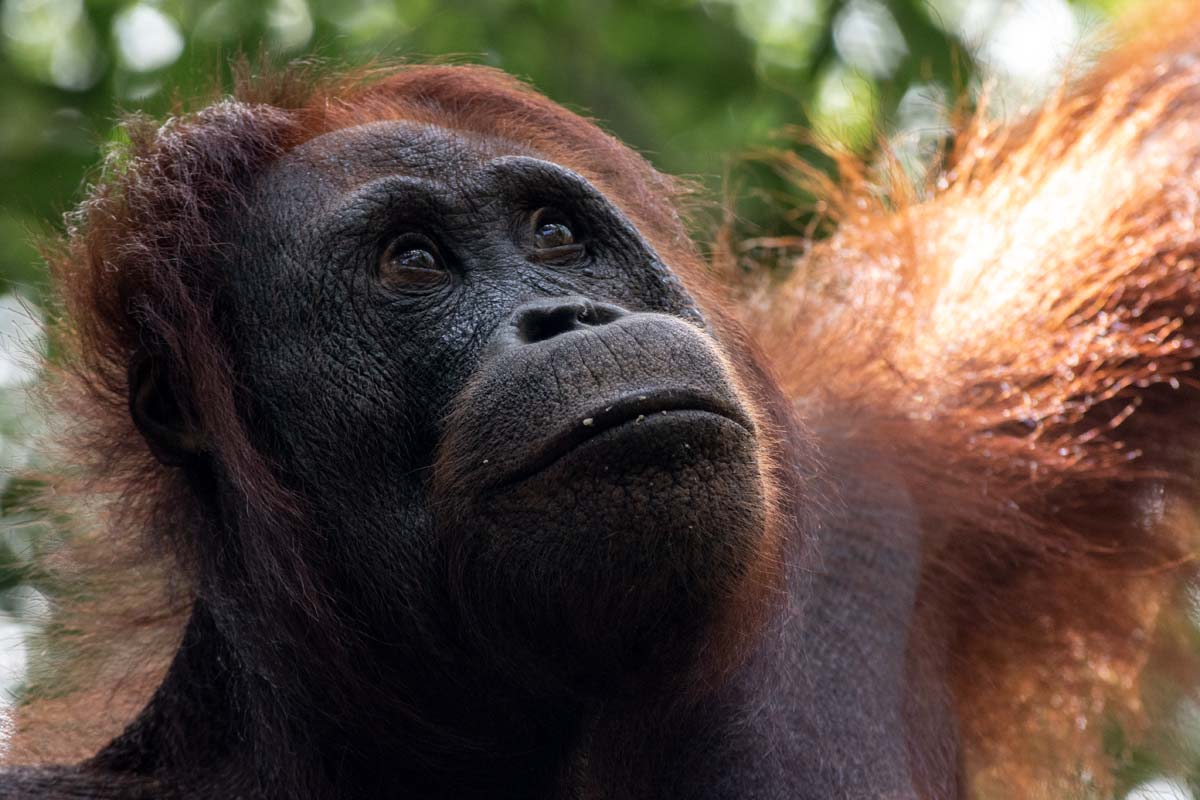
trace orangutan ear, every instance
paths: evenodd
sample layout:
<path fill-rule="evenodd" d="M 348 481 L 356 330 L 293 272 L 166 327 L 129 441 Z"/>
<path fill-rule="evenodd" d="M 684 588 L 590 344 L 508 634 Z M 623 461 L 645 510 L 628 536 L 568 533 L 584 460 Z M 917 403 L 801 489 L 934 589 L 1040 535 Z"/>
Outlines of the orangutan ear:
<path fill-rule="evenodd" d="M 131 361 L 128 371 L 129 408 L 132 419 L 155 457 L 162 463 L 169 466 L 182 466 L 190 462 L 205 451 L 205 437 L 197 422 L 185 412 L 176 389 L 159 363 L 152 357 L 144 353 L 137 353 Z"/>

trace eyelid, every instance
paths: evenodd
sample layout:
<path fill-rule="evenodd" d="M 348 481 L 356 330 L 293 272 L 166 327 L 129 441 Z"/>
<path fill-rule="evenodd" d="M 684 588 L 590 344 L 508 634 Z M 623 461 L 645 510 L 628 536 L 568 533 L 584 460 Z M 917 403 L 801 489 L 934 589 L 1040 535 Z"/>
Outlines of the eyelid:
<path fill-rule="evenodd" d="M 547 205 L 537 208 L 529 216 L 529 230 L 535 234 L 543 226 L 549 224 L 561 224 L 568 228 L 576 239 L 582 238 L 580 234 L 580 228 L 576 222 L 574 216 L 567 213 L 558 205 Z"/>
<path fill-rule="evenodd" d="M 433 239 L 424 233 L 417 231 L 402 231 L 384 238 L 385 244 L 380 255 L 381 259 L 393 253 L 401 253 L 407 250 L 423 249 L 428 251 L 440 262 L 444 262 L 441 250 Z"/>

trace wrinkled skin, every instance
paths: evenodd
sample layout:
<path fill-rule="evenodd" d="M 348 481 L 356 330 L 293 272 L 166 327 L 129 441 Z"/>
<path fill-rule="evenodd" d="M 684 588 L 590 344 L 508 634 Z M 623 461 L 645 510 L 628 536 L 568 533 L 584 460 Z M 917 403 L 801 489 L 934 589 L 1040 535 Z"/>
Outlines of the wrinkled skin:
<path fill-rule="evenodd" d="M 809 447 L 768 385 L 733 347 L 620 210 L 581 177 L 500 140 L 479 139 L 405 122 L 379 122 L 324 135 L 287 154 L 261 181 L 249 214 L 237 221 L 221 324 L 233 347 L 253 436 L 313 515 L 313 546 L 330 575 L 346 625 L 366 641 L 363 699 L 336 674 L 283 674 L 264 655 L 273 645 L 267 609 L 252 614 L 228 600 L 238 576 L 203 588 L 183 647 L 160 694 L 134 726 L 84 769 L 10 773 L 13 792 L 139 796 L 273 796 L 280 757 L 303 762 L 309 794 L 334 797 L 729 798 L 954 797 L 957 793 L 952 727 L 941 698 L 938 658 L 912 658 L 921 627 L 909 624 L 919 569 L 916 525 L 900 483 L 875 454 L 839 452 L 837 430 L 819 430 L 832 454 L 829 473 L 860 510 L 803 509 L 808 458 L 766 458 L 770 439 L 786 454 Z M 185 464 L 203 434 L 186 428 L 151 384 L 135 388 L 134 417 L 159 456 Z M 206 484 L 225 531 L 239 530 L 239 510 L 218 469 Z M 212 754 L 202 775 L 175 771 L 199 749 Z M 935 754 L 913 764 L 906 744 L 915 730 Z M 935 700 L 915 714 L 904 706 L 908 691 Z M 293 732 L 286 757 L 270 750 L 280 730 Z"/>
<path fill-rule="evenodd" d="M 237 331 L 261 437 L 280 444 L 277 460 L 314 507 L 336 514 L 326 524 L 379 544 L 350 547 L 336 554 L 350 575 L 389 585 L 394 563 L 427 564 L 429 572 L 413 577 L 423 587 L 453 579 L 464 619 L 502 647 L 527 649 L 542 662 L 560 657 L 565 680 L 606 680 L 667 643 L 736 592 L 764 537 L 764 493 L 756 452 L 755 426 L 694 302 L 621 213 L 582 178 L 554 164 L 409 123 L 377 123 L 324 136 L 290 154 L 263 183 L 258 223 L 247 234 L 245 268 L 231 292 L 231 327 Z M 552 218 L 571 230 L 572 245 L 539 249 L 535 230 Z M 427 267 L 398 266 L 387 247 L 433 255 Z M 387 562 L 345 563 L 380 546 L 395 550 Z M 418 605 L 429 592 L 413 592 L 404 602 Z"/>

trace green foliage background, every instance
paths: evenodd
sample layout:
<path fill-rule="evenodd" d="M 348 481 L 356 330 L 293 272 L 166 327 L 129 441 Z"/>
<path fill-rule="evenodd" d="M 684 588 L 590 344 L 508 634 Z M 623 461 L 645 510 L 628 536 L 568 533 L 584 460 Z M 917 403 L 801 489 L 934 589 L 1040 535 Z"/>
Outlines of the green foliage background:
<path fill-rule="evenodd" d="M 0 287 L 21 286 L 40 295 L 41 268 L 26 235 L 71 206 L 90 167 L 95 164 L 121 110 L 166 111 L 173 100 L 201 94 L 224 76 L 230 54 L 266 50 L 281 56 L 312 56 L 355 63 L 374 58 L 453 58 L 492 64 L 527 79 L 555 100 L 592 115 L 667 171 L 700 176 L 714 189 L 727 157 L 766 143 L 786 125 L 806 125 L 824 79 L 842 80 L 853 97 L 852 106 L 831 123 L 835 131 L 861 144 L 877 126 L 887 126 L 910 85 L 933 84 L 955 94 L 975 77 L 971 46 L 956 34 L 952 20 L 970 0 L 892 0 L 885 5 L 907 52 L 886 74 L 874 76 L 844 69 L 849 56 L 835 44 L 835 21 L 862 3 L 843 0 L 423 0 L 276 0 L 272 2 L 170 0 L 136 4 L 114 0 L 0 0 L 0 186 Z M 162 33 L 154 28 L 128 26 L 132 12 L 148 10 L 165 22 L 183 47 L 160 67 L 133 59 L 126 38 Z M 1075 3 L 1082 19 L 1099 19 L 1113 0 Z"/>
<path fill-rule="evenodd" d="M 978 87 L 983 72 L 996 78 L 1014 109 L 1058 78 L 1058 71 L 1029 72 L 990 40 L 1014 13 L 1032 13 L 1030 54 L 1057 41 L 1037 37 L 1039 17 L 1086 35 L 1128 0 L 412 0 L 273 0 L 269 2 L 176 0 L 0 0 L 0 382 L 0 695 L 19 685 L 25 657 L 23 638 L 45 608 L 29 563 L 39 535 L 18 507 L 29 486 L 16 476 L 38 457 L 28 445 L 39 424 L 28 399 L 36 378 L 32 357 L 41 346 L 39 308 L 48 294 L 43 270 L 32 243 L 34 235 L 56 229 L 62 214 L 76 203 L 125 111 L 162 115 L 178 101 L 208 93 L 228 81 L 228 61 L 234 54 L 266 52 L 276 59 L 310 57 L 355 64 L 374 59 L 448 59 L 491 64 L 525 78 L 553 99 L 594 117 L 669 173 L 693 176 L 718 200 L 731 158 L 780 143 L 779 133 L 798 125 L 866 152 L 886 134 L 919 163 L 943 132 L 949 106 Z M 740 212 L 766 232 L 779 233 L 789 220 L 776 207 L 752 200 L 773 188 L 768 173 L 739 172 Z M 1133 753 L 1125 790 L 1157 774 L 1153 754 Z M 1068 43 L 1062 61 L 1075 54 Z"/>

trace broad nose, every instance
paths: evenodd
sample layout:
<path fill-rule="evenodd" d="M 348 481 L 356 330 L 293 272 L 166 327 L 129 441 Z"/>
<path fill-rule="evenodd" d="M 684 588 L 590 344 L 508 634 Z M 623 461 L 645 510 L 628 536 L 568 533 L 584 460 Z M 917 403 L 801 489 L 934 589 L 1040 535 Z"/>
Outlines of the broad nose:
<path fill-rule="evenodd" d="M 629 314 L 625 309 L 612 304 L 597 302 L 578 296 L 541 299 L 521 305 L 513 312 L 512 327 L 517 344 L 534 344 L 552 339 L 557 336 L 575 331 L 607 325 Z"/>

